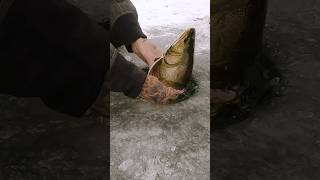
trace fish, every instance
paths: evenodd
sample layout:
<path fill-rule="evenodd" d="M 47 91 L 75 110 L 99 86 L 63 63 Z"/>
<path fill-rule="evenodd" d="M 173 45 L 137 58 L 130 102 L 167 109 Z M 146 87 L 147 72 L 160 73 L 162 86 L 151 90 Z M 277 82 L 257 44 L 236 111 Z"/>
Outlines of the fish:
<path fill-rule="evenodd" d="M 251 110 L 255 108 L 258 103 L 266 94 L 266 92 L 270 92 L 269 80 L 266 76 L 270 76 L 270 79 L 277 74 L 270 65 L 267 66 L 265 60 L 260 58 L 262 47 L 263 32 L 267 10 L 267 6 L 268 0 L 211 0 L 211 22 L 210 35 L 211 39 L 210 70 L 210 93 L 210 113 L 212 129 L 218 129 L 225 128 L 231 125 L 246 119 Z M 269 72 L 266 75 L 262 72 Z"/>
<path fill-rule="evenodd" d="M 182 33 L 179 37 L 168 49 L 164 55 L 157 60 L 155 62 L 150 68 L 148 75 L 152 75 L 156 77 L 163 83 L 173 88 L 178 89 L 184 89 L 190 81 L 191 79 L 193 69 L 194 59 L 195 36 L 196 34 L 195 28 L 189 28 Z"/>

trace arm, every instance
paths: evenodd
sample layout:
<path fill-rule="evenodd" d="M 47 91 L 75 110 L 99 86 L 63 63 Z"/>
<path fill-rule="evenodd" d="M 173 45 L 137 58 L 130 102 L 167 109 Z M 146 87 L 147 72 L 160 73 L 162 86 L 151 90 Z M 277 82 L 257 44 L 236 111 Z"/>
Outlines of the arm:
<path fill-rule="evenodd" d="M 138 15 L 136 10 L 133 4 L 128 0 L 111 0 L 111 12 L 110 16 L 111 34 L 112 34 L 111 39 L 112 43 L 116 48 L 124 44 L 129 52 L 133 52 L 145 62 L 149 65 L 152 65 L 155 59 L 161 56 L 163 53 L 162 49 L 161 49 L 150 41 L 146 39 L 146 35 L 142 31 L 142 30 L 138 21 Z"/>
<path fill-rule="evenodd" d="M 127 47 L 128 51 L 132 52 L 131 46 L 134 42 L 140 38 L 146 38 L 146 36 L 142 31 L 140 25 L 138 21 L 138 16 L 135 8 L 131 1 L 127 0 L 111 0 L 111 8 L 110 19 L 111 35 L 112 33 L 111 40 L 112 44 L 116 47 L 118 47 L 124 45 Z"/>

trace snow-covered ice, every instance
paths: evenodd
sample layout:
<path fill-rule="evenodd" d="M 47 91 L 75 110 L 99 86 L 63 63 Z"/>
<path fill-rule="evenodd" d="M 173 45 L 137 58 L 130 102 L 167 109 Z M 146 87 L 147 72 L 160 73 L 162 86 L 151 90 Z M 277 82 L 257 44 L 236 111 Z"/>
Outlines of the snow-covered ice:
<path fill-rule="evenodd" d="M 193 27 L 196 29 L 197 37 L 197 46 L 198 50 L 202 50 L 209 49 L 209 45 L 208 41 L 210 37 L 210 0 L 145 0 L 132 0 L 132 2 L 135 6 L 138 12 L 139 20 L 140 25 L 150 38 L 155 38 L 163 36 L 172 35 L 172 32 L 166 30 L 171 27 L 180 27 L 181 31 L 186 28 Z M 152 33 L 152 29 L 157 29 L 155 28 L 163 29 L 156 33 Z M 167 43 L 164 48 L 168 47 Z"/>
<path fill-rule="evenodd" d="M 132 2 L 136 7 L 139 14 L 139 20 L 142 26 L 142 27 L 146 27 L 164 25 L 187 24 L 191 24 L 197 19 L 205 18 L 210 16 L 210 0 L 132 0 Z"/>

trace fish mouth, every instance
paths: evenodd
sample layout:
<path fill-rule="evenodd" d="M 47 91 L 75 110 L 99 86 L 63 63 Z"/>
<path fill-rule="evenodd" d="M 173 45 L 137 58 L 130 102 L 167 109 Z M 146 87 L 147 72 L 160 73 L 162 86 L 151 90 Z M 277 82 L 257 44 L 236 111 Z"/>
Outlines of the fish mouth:
<path fill-rule="evenodd" d="M 190 53 L 191 49 L 192 51 L 194 47 L 195 37 L 195 30 L 194 28 L 190 28 L 186 30 L 185 30 L 176 41 L 172 44 L 168 50 L 167 49 L 165 63 L 172 65 L 179 63 L 179 62 L 182 63 L 181 58 L 178 58 L 185 56 Z"/>
<path fill-rule="evenodd" d="M 184 45 L 188 45 L 188 43 L 190 40 L 194 40 L 195 38 L 195 28 L 190 28 L 185 31 L 183 33 L 173 44 L 171 47 L 179 46 Z"/>

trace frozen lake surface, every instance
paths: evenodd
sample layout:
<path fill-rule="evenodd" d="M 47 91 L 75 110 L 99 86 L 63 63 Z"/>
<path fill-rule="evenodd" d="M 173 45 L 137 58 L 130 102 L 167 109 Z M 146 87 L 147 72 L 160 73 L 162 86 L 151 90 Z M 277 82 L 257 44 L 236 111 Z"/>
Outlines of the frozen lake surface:
<path fill-rule="evenodd" d="M 155 39 L 153 38 L 169 37 L 175 39 L 178 33 L 184 29 L 191 27 L 195 27 L 197 32 L 197 41 L 196 52 L 199 52 L 199 49 L 204 50 L 209 50 L 210 26 L 209 22 L 210 20 L 210 0 L 200 0 L 196 1 L 188 0 L 145 0 L 133 0 L 132 2 L 134 3 L 138 12 L 139 20 L 141 26 L 150 38 Z M 177 32 L 171 31 L 169 30 L 174 28 L 178 28 Z M 164 47 L 167 48 L 170 43 L 165 42 Z"/>
<path fill-rule="evenodd" d="M 111 173 L 112 179 L 135 179 L 139 180 L 172 179 L 199 179 L 204 180 L 209 179 L 209 166 L 210 162 L 209 151 L 210 128 L 209 72 L 210 63 L 209 54 L 210 41 L 209 6 L 209 0 L 192 1 L 180 0 L 173 1 L 165 0 L 133 0 L 139 15 L 139 21 L 144 31 L 149 38 L 165 50 L 186 28 L 195 27 L 197 32 L 196 37 L 195 60 L 193 75 L 199 86 L 197 93 L 187 100 L 177 104 L 164 106 L 156 105 L 146 102 L 141 99 L 130 99 L 119 93 L 111 93 Z M 125 55 L 129 60 L 134 62 L 141 67 L 146 66 L 133 55 Z"/>
<path fill-rule="evenodd" d="M 143 27 L 149 27 L 161 25 L 189 24 L 193 24 L 193 20 L 194 21 L 200 18 L 208 17 L 210 13 L 210 0 L 199 0 L 195 1 L 187 0 L 155 0 L 131 0 L 135 5 L 137 10 L 139 13 L 139 21 Z"/>

